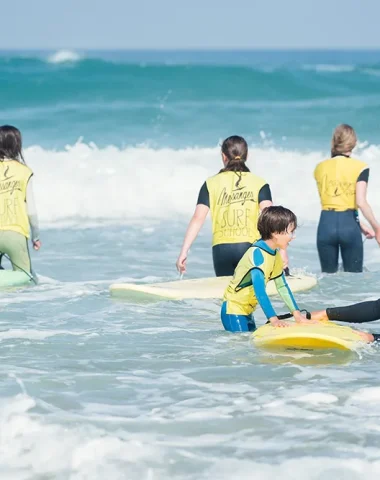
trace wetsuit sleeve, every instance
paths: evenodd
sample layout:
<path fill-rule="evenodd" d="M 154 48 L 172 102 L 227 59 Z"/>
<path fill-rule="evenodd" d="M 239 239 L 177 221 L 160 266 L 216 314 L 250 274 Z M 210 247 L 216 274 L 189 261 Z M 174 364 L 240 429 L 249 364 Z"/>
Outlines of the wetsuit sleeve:
<path fill-rule="evenodd" d="M 201 188 L 198 196 L 197 205 L 200 204 L 202 204 L 210 208 L 210 201 L 208 188 L 206 183 L 205 181 Z"/>
<path fill-rule="evenodd" d="M 275 284 L 278 292 L 281 297 L 289 310 L 290 313 L 293 313 L 294 311 L 299 310 L 299 308 L 295 300 L 287 282 L 284 274 L 282 274 L 282 275 L 274 279 Z"/>
<path fill-rule="evenodd" d="M 265 184 L 260 190 L 259 192 L 258 199 L 258 203 L 260 203 L 263 201 L 272 201 L 272 197 L 270 188 L 269 184 Z"/>
<path fill-rule="evenodd" d="M 262 270 L 255 267 L 251 272 L 252 283 L 255 295 L 267 319 L 276 316 L 275 312 L 268 296 L 266 292 L 265 279 L 264 274 Z"/>
<path fill-rule="evenodd" d="M 33 180 L 34 179 L 30 178 L 27 186 L 26 199 L 27 209 L 31 232 L 31 239 L 33 242 L 39 240 L 39 227 L 37 211 L 35 204 L 34 198 L 33 187 Z"/>
<path fill-rule="evenodd" d="M 360 174 L 356 182 L 363 181 L 367 183 L 368 183 L 369 179 L 369 168 L 365 168 Z"/>
<path fill-rule="evenodd" d="M 380 299 L 374 301 L 368 301 L 355 304 L 347 306 L 339 307 L 327 308 L 326 310 L 327 316 L 330 320 L 334 320 L 342 322 L 353 323 L 361 323 L 379 320 L 380 318 Z"/>

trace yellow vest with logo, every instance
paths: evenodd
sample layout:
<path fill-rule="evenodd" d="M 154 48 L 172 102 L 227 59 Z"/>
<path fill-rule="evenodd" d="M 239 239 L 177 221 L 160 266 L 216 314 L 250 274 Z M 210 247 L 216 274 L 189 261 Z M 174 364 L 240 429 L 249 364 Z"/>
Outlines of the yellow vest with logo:
<path fill-rule="evenodd" d="M 27 166 L 15 160 L 5 160 L 0 162 L 0 230 L 10 230 L 21 234 L 28 238 L 29 236 L 29 223 L 26 202 L 26 191 L 28 182 L 33 173 Z"/>
<path fill-rule="evenodd" d="M 227 301 L 227 314 L 250 315 L 255 309 L 258 303 L 252 284 L 251 271 L 256 268 L 260 269 L 263 273 L 265 278 L 265 285 L 270 280 L 280 277 L 283 273 L 283 262 L 279 250 L 272 254 L 254 244 L 247 251 L 243 256 L 236 268 L 232 279 L 224 292 L 224 301 Z M 259 255 L 260 262 L 255 261 L 255 249 L 259 249 L 262 255 Z"/>
<path fill-rule="evenodd" d="M 237 173 L 229 171 L 220 173 L 206 180 L 210 201 L 210 207 L 212 218 L 213 246 L 220 244 L 233 243 L 248 242 L 252 243 L 260 237 L 257 228 L 258 217 L 260 213 L 258 199 L 259 191 L 267 182 L 263 179 L 249 172 L 239 172 Z"/>
<path fill-rule="evenodd" d="M 364 162 L 353 158 L 342 156 L 337 156 L 324 161 L 318 164 L 314 172 L 314 176 L 316 181 L 323 210 L 329 210 L 344 211 L 350 209 L 357 210 L 356 195 L 356 185 L 359 175 L 369 166 Z"/>

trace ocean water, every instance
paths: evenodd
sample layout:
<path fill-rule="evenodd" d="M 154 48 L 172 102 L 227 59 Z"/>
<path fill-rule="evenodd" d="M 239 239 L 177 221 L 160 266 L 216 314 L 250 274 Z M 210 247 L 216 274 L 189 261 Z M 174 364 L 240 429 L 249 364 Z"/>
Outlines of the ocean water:
<path fill-rule="evenodd" d="M 243 134 L 250 144 L 249 167 L 269 181 L 275 202 L 295 210 L 301 224 L 289 250 L 292 269 L 317 276 L 319 286 L 295 297 L 308 310 L 379 298 L 380 248 L 372 241 L 365 241 L 365 273 L 321 275 L 315 245 L 319 205 L 312 174 L 315 164 L 328 156 L 331 133 L 336 124 L 346 122 L 355 126 L 360 139 L 357 155 L 370 164 L 369 200 L 377 216 L 380 212 L 379 176 L 380 52 L 286 52 L 57 52 L 0 52 L 1 122 L 15 124 L 23 131 L 26 160 L 35 173 L 35 194 L 41 225 L 42 251 L 33 252 L 33 265 L 41 280 L 37 287 L 2 292 L 0 296 L 0 419 L 0 473 L 2 479 L 33 480 L 174 479 L 183 480 L 248 478 L 266 479 L 377 479 L 380 472 L 380 388 L 378 380 L 379 350 L 373 345 L 351 354 L 298 352 L 271 354 L 255 350 L 248 336 L 224 333 L 219 320 L 220 301 L 192 300 L 138 304 L 110 298 L 109 285 L 116 282 L 153 282 L 177 279 L 175 261 L 202 182 L 221 167 L 219 142 L 231 134 Z M 212 276 L 210 225 L 208 221 L 191 250 L 187 278 Z M 379 323 L 361 325 L 364 330 L 380 333 Z M 265 322 L 261 311 L 256 312 L 257 324 Z M 276 310 L 284 311 L 280 301 L 275 299 Z"/>

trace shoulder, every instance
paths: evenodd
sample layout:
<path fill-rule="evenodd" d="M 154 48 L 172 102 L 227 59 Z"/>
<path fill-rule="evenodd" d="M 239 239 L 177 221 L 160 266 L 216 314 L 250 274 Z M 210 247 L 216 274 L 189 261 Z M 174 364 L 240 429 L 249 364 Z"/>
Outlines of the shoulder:
<path fill-rule="evenodd" d="M 368 164 L 365 162 L 356 158 L 351 157 L 351 159 L 357 166 L 363 170 L 369 168 Z"/>
<path fill-rule="evenodd" d="M 317 164 L 315 168 L 314 173 L 316 173 L 324 166 L 329 162 L 333 160 L 334 159 L 331 158 L 323 160 Z"/>

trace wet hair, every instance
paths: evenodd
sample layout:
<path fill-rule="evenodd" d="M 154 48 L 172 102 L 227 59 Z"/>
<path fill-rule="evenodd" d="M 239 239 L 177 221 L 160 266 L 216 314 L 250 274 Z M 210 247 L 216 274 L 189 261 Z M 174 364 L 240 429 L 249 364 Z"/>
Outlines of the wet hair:
<path fill-rule="evenodd" d="M 223 141 L 221 148 L 222 153 L 225 155 L 228 161 L 227 165 L 220 171 L 220 173 L 225 172 L 231 171 L 238 172 L 250 172 L 249 168 L 246 165 L 247 158 L 248 152 L 248 147 L 247 143 L 244 138 L 236 135 L 229 137 Z"/>
<path fill-rule="evenodd" d="M 270 240 L 274 234 L 287 232 L 289 227 L 292 225 L 296 230 L 297 226 L 297 217 L 293 212 L 286 208 L 282 206 L 271 206 L 264 209 L 261 214 L 258 221 L 258 229 L 262 239 L 265 240 Z"/>
<path fill-rule="evenodd" d="M 0 161 L 7 159 L 17 160 L 18 161 L 25 164 L 22 151 L 22 138 L 21 133 L 16 127 L 8 125 L 0 126 Z"/>
<path fill-rule="evenodd" d="M 348 153 L 352 151 L 356 145 L 357 141 L 357 137 L 354 129 L 349 125 L 345 124 L 341 124 L 336 127 L 333 134 L 331 145 L 331 155 L 332 157 Z"/>

